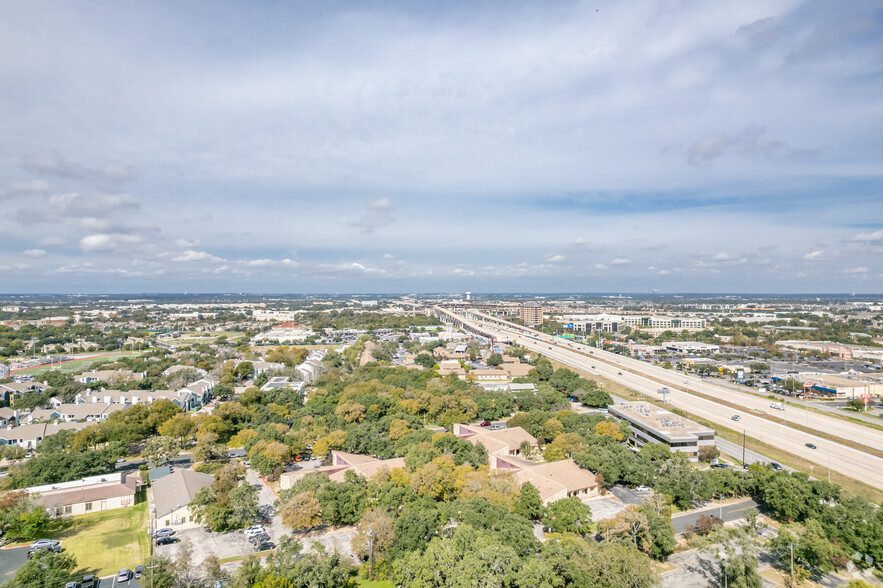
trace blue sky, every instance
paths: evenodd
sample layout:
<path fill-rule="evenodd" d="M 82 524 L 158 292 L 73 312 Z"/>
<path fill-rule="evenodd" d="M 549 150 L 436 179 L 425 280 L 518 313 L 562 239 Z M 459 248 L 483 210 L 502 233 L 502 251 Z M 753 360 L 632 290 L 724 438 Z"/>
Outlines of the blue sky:
<path fill-rule="evenodd" d="M 0 6 L 0 54 L 0 94 L 0 292 L 133 292 L 158 291 L 345 292 L 497 291 L 882 292 L 883 273 L 883 11 L 876 2 L 735 2 L 309 2 L 5 3 Z"/>

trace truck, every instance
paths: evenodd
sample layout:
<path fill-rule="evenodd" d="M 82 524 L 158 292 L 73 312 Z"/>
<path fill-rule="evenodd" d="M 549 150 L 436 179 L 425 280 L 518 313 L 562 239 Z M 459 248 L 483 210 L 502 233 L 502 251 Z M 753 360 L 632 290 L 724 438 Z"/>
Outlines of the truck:
<path fill-rule="evenodd" d="M 777 410 L 784 410 L 784 404 L 782 403 L 775 402 L 770 404 L 770 407 Z"/>

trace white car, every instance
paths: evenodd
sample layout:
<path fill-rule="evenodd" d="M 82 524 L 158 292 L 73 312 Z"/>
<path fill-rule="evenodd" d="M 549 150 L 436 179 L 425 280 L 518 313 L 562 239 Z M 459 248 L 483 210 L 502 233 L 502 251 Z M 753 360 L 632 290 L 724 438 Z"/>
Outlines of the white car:
<path fill-rule="evenodd" d="M 254 526 L 244 530 L 243 532 L 246 537 L 250 537 L 252 536 L 259 535 L 265 532 L 264 528 L 261 526 Z"/>
<path fill-rule="evenodd" d="M 640 492 L 649 492 L 653 490 L 649 487 L 645 485 L 639 485 L 635 487 L 635 491 Z"/>

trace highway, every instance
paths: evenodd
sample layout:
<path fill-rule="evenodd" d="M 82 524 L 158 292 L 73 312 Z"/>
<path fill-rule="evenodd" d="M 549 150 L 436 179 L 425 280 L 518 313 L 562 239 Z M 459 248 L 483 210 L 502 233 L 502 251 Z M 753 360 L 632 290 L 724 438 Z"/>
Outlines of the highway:
<path fill-rule="evenodd" d="M 758 412 L 781 413 L 770 408 L 768 402 L 744 393 L 733 391 L 706 381 L 577 343 L 565 342 L 534 330 L 510 324 L 477 312 L 470 313 L 478 319 L 474 321 L 439 308 L 450 319 L 456 320 L 476 331 L 511 341 L 575 368 L 610 379 L 637 391 L 662 400 L 657 392 L 663 385 L 647 376 L 663 381 L 671 392 L 666 399 L 672 406 L 685 410 L 688 414 L 731 429 L 746 431 L 748 436 L 818 464 L 815 477 L 823 478 L 828 468 L 883 490 L 883 459 L 761 417 L 746 408 L 757 408 Z M 787 413 L 789 423 L 795 418 L 813 428 L 876 448 L 883 448 L 883 432 L 860 425 L 813 413 L 794 415 L 791 408 Z M 744 409 L 738 410 L 695 395 L 690 391 L 697 391 L 707 396 L 735 403 Z M 816 444 L 817 449 L 807 448 L 806 443 Z M 739 421 L 732 421 L 733 414 L 741 416 Z"/>

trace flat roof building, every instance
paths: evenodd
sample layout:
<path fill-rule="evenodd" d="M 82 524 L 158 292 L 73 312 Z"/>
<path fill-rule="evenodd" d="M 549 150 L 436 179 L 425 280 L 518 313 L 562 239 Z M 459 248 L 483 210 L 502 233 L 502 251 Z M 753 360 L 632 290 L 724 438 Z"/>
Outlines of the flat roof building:
<path fill-rule="evenodd" d="M 715 442 L 715 431 L 654 405 L 644 402 L 634 402 L 622 404 L 611 405 L 607 408 L 611 414 L 630 423 L 632 434 L 631 440 L 638 448 L 647 443 L 662 443 L 668 445 L 672 452 L 685 452 L 691 461 L 698 461 L 698 449 L 703 446 L 713 446 Z"/>

